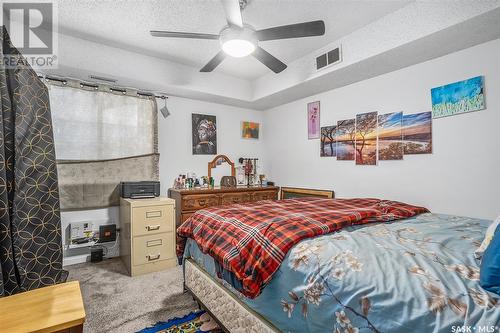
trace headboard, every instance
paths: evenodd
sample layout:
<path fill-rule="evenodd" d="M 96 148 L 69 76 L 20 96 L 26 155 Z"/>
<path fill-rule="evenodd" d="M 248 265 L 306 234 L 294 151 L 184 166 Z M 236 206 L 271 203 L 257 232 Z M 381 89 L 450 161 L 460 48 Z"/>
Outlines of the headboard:
<path fill-rule="evenodd" d="M 280 199 L 286 199 L 302 197 L 315 197 L 330 198 L 334 198 L 334 191 L 330 190 L 309 189 L 303 188 L 281 187 L 280 195 Z"/>

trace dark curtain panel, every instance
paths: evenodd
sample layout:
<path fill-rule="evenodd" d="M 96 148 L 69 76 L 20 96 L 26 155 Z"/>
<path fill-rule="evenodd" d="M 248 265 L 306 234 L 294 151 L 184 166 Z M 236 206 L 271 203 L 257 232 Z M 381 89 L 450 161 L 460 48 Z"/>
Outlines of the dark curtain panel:
<path fill-rule="evenodd" d="M 0 85 L 1 101 L 0 126 L 0 297 L 53 284 L 60 282 L 63 274 L 59 199 L 57 179 L 57 173 L 50 110 L 48 90 L 31 68 L 23 66 L 12 69 L 0 65 Z M 12 46 L 5 27 L 2 27 L 0 56 L 7 56 L 22 59 L 21 54 Z"/>

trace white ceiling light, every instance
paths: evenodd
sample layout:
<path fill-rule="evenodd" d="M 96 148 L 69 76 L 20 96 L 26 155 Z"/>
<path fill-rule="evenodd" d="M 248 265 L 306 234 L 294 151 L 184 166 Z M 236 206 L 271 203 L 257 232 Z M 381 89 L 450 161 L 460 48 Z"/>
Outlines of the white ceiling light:
<path fill-rule="evenodd" d="M 222 48 L 225 53 L 233 57 L 239 58 L 247 56 L 254 52 L 255 48 L 255 45 L 249 41 L 242 39 L 234 39 L 226 41 L 222 44 Z"/>
<path fill-rule="evenodd" d="M 243 28 L 227 27 L 221 31 L 220 36 L 220 40 L 221 46 L 223 51 L 230 56 L 234 57 L 239 58 L 247 56 L 251 54 L 256 50 L 257 40 L 255 36 L 254 29 L 248 26 L 246 26 Z"/>

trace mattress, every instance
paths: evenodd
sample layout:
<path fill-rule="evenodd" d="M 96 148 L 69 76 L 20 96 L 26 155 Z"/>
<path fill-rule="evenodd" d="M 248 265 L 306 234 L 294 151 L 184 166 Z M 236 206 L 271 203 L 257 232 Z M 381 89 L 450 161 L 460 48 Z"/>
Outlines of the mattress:
<path fill-rule="evenodd" d="M 193 259 L 201 267 L 247 305 L 284 332 L 430 332 L 449 333 L 468 325 L 472 331 L 500 326 L 500 296 L 485 291 L 479 285 L 479 264 L 472 254 L 482 240 L 489 221 L 456 216 L 426 213 L 412 218 L 386 223 L 377 223 L 348 227 L 339 232 L 304 240 L 293 247 L 287 254 L 279 269 L 257 298 L 252 299 L 245 297 L 231 286 L 231 275 L 217 277 L 216 263 L 213 258 L 201 252 L 197 244 L 190 238 L 186 244 L 184 257 Z"/>

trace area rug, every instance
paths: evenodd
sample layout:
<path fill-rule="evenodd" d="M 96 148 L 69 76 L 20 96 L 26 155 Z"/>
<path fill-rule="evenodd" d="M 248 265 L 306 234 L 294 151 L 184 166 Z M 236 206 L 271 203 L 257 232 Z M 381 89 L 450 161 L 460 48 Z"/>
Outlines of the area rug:
<path fill-rule="evenodd" d="M 222 331 L 214 320 L 204 311 L 197 311 L 189 314 L 181 318 L 177 318 L 171 319 L 165 322 L 158 322 L 153 326 L 142 330 L 136 333 L 208 333 L 217 333 Z"/>

